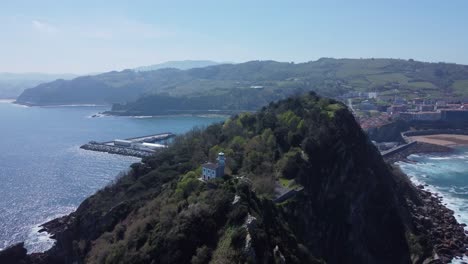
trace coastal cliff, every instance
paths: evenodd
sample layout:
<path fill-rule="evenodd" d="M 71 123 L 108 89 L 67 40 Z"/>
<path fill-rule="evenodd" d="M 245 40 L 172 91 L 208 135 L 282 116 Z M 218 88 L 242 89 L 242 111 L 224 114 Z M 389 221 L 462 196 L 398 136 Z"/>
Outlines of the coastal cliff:
<path fill-rule="evenodd" d="M 45 223 L 44 227 L 57 241 L 53 248 L 44 253 L 27 255 L 20 245 L 0 253 L 0 260 L 16 260 L 25 263 L 443 263 L 460 254 L 466 245 L 463 229 L 435 198 L 412 185 L 402 173 L 385 163 L 377 150 L 360 128 L 349 111 L 341 103 L 309 93 L 270 104 L 254 114 L 245 113 L 234 117 L 221 124 L 212 125 L 202 130 L 197 129 L 176 138 L 170 147 L 131 166 L 131 171 L 84 201 L 73 214 Z M 220 150 L 227 156 L 226 176 L 207 182 L 199 180 L 201 172 L 200 164 L 213 159 Z M 303 188 L 301 192 L 281 203 L 273 202 L 277 185 L 289 188 Z M 450 231 L 451 237 L 440 238 L 445 231 Z"/>

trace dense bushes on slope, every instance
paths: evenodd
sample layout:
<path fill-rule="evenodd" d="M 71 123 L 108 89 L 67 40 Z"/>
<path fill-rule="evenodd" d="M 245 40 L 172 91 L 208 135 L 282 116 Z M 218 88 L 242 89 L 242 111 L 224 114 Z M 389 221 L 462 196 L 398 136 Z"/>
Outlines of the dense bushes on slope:
<path fill-rule="evenodd" d="M 408 237 L 415 237 L 405 201 L 406 197 L 390 170 L 343 105 L 333 100 L 318 97 L 312 93 L 270 104 L 255 114 L 241 114 L 221 124 L 214 124 L 202 130 L 196 129 L 175 139 L 172 146 L 158 154 L 132 166 L 132 170 L 111 185 L 85 200 L 77 210 L 67 218 L 65 228 L 56 232 L 57 244 L 48 254 L 70 262 L 111 263 L 315 263 L 319 258 L 331 263 L 410 263 L 410 253 L 422 257 L 428 250 L 414 250 L 421 247 L 417 239 L 408 244 Z M 213 160 L 219 151 L 225 152 L 227 159 L 226 176 L 207 183 L 200 181 L 200 164 L 208 160 Z M 291 186 L 304 186 L 303 192 L 279 205 L 272 201 L 275 185 L 286 182 Z"/>

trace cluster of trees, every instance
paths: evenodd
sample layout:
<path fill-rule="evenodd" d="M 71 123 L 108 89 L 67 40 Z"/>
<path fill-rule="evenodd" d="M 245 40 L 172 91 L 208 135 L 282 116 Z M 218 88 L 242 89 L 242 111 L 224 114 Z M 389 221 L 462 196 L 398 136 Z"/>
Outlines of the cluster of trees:
<path fill-rule="evenodd" d="M 195 129 L 176 138 L 170 148 L 131 166 L 132 170 L 114 183 L 86 200 L 77 211 L 77 225 L 84 231 L 72 243 L 73 252 L 80 258 L 91 262 L 106 263 L 128 262 L 139 263 L 148 263 L 155 260 L 160 263 L 225 263 L 262 261 L 272 263 L 283 258 L 289 263 L 303 263 L 304 259 L 312 263 L 317 262 L 310 253 L 291 232 L 281 210 L 276 207 L 271 200 L 275 183 L 280 178 L 295 179 L 308 156 L 302 149 L 309 136 L 333 119 L 329 111 L 339 111 L 343 106 L 332 100 L 319 98 L 312 93 L 294 98 L 278 103 L 272 103 L 255 114 L 247 113 L 236 116 L 223 123 L 211 125 L 205 129 Z M 201 164 L 208 160 L 214 160 L 219 151 L 225 151 L 227 158 L 226 176 L 206 184 L 200 181 Z M 248 215 L 255 217 L 256 223 L 249 229 L 243 224 Z M 250 250 L 245 249 L 248 231 L 252 241 Z M 239 197 L 238 203 L 233 204 L 235 195 Z M 93 225 L 93 232 L 89 232 L 89 225 Z M 115 206 L 122 203 L 126 206 Z M 274 254 L 275 246 L 279 247 Z"/>
<path fill-rule="evenodd" d="M 231 112 L 248 111 L 254 111 L 268 104 L 269 102 L 278 100 L 293 94 L 301 94 L 305 89 L 297 88 L 287 88 L 283 89 L 275 88 L 258 89 L 242 88 L 236 89 L 224 90 L 219 92 L 215 91 L 202 95 L 184 96 L 175 96 L 167 94 L 158 94 L 145 96 L 133 102 L 122 104 L 114 104 L 111 111 L 108 113 L 119 115 L 158 115 L 188 113 L 198 113 L 196 112 L 206 113 L 214 110 L 218 110 Z"/>
<path fill-rule="evenodd" d="M 319 97 L 313 92 L 272 103 L 255 113 L 242 113 L 222 123 L 214 124 L 204 129 L 196 129 L 177 137 L 169 148 L 132 166 L 131 171 L 106 188 L 84 201 L 71 219 L 65 235 L 58 235 L 58 247 L 67 250 L 66 256 L 77 262 L 84 261 L 97 263 L 319 263 L 314 256 L 325 259 L 331 263 L 368 262 L 404 263 L 409 261 L 410 253 L 405 235 L 409 226 L 404 198 L 397 192 L 393 177 L 387 166 L 344 105 L 333 100 Z M 225 152 L 227 160 L 226 175 L 206 183 L 200 181 L 201 165 L 208 160 L 214 161 L 219 151 Z M 280 183 L 301 184 L 305 191 L 280 204 L 273 203 L 274 189 L 279 179 Z M 252 220 L 248 225 L 246 219 Z"/>

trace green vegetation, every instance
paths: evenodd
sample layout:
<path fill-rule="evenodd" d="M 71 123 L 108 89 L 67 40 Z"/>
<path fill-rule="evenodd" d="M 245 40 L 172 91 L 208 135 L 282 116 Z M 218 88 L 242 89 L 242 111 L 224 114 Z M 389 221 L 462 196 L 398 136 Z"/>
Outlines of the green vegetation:
<path fill-rule="evenodd" d="M 281 177 L 278 179 L 280 183 L 282 186 L 287 188 L 287 186 L 288 188 L 292 180 L 290 179 L 288 179 Z"/>
<path fill-rule="evenodd" d="M 112 184 L 84 201 L 67 220 L 67 229 L 58 235 L 57 247 L 51 252 L 66 255 L 69 262 L 106 263 L 320 263 L 319 258 L 331 263 L 367 262 L 408 263 L 410 258 L 406 233 L 412 224 L 405 205 L 406 198 L 394 191 L 397 187 L 392 174 L 344 105 L 334 100 L 319 97 L 313 92 L 271 103 L 254 114 L 250 113 L 239 114 L 220 124 L 214 124 L 202 130 L 196 129 L 177 137 L 169 148 L 132 166 L 132 170 Z M 207 182 L 200 181 L 200 164 L 215 157 L 220 150 L 226 153 L 226 176 Z M 302 191 L 279 204 L 272 202 L 276 182 L 291 188 L 302 186 Z"/>
<path fill-rule="evenodd" d="M 228 120 L 223 124 L 215 124 L 204 130 L 195 129 L 187 134 L 176 138 L 171 147 L 153 157 L 144 159 L 142 164 L 132 164 L 132 171 L 120 178 L 113 184 L 88 199 L 78 210 L 80 225 L 95 224 L 97 234 L 91 247 L 87 239 L 95 236 L 82 234 L 73 244 L 74 252 L 82 252 L 89 263 L 113 263 L 122 262 L 145 263 L 155 259 L 162 263 L 232 263 L 260 261 L 273 262 L 279 257 L 272 254 L 276 245 L 288 263 L 301 263 L 306 258 L 310 264 L 316 262 L 305 247 L 299 248 L 300 243 L 291 233 L 286 221 L 270 199 L 274 194 L 274 187 L 277 180 L 289 185 L 301 175 L 302 164 L 306 162 L 301 148 L 304 140 L 321 127 L 330 122 L 329 112 L 347 111 L 337 102 L 310 94 L 280 103 L 272 103 L 257 114 L 243 113 Z M 222 179 L 217 179 L 207 184 L 199 180 L 201 163 L 214 158 L 219 151 L 225 152 L 227 157 L 226 176 Z M 255 224 L 248 228 L 243 226 L 248 214 L 255 219 Z M 239 202 L 232 206 L 235 194 L 240 197 Z M 251 240 L 251 245 L 244 244 L 248 235 Z M 247 252 L 244 247 L 252 247 Z"/>
<path fill-rule="evenodd" d="M 468 80 L 456 80 L 452 85 L 455 95 L 461 96 L 464 97 L 468 97 Z"/>
<path fill-rule="evenodd" d="M 392 59 L 336 59 L 324 58 L 316 61 L 295 64 L 270 61 L 254 61 L 238 64 L 226 64 L 186 70 L 164 69 L 153 71 L 136 72 L 129 70 L 118 72 L 112 72 L 91 76 L 80 77 L 70 81 L 59 80 L 26 90 L 17 100 L 21 103 L 38 104 L 95 103 L 116 103 L 113 108 L 113 113 L 127 115 L 152 114 L 169 114 L 199 111 L 206 112 L 213 109 L 230 111 L 249 110 L 256 110 L 272 101 L 283 99 L 292 95 L 313 91 L 323 96 L 336 97 L 352 91 L 369 92 L 378 92 L 385 99 L 391 99 L 395 95 L 408 98 L 423 97 L 440 98 L 465 96 L 466 85 L 463 81 L 468 80 L 468 68 L 462 65 L 439 63 L 429 63 Z"/>

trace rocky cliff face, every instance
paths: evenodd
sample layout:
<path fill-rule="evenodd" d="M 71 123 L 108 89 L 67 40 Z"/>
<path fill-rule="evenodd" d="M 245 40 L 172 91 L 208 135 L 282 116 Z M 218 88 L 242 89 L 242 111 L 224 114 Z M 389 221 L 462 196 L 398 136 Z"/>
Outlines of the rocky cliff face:
<path fill-rule="evenodd" d="M 399 142 L 404 142 L 403 138 L 401 136 L 401 132 L 407 131 L 410 129 L 410 125 L 404 121 L 400 120 L 384 125 L 380 127 L 370 128 L 367 132 L 368 135 L 370 139 L 375 141 L 378 142 L 390 142 L 394 141 Z"/>
<path fill-rule="evenodd" d="M 46 228 L 56 236 L 57 244 L 45 254 L 27 256 L 17 247 L 9 257 L 16 256 L 26 263 L 284 263 L 421 263 L 433 260 L 435 252 L 446 250 L 430 227 L 424 228 L 422 221 L 432 210 L 423 209 L 426 198 L 405 177 L 387 165 L 344 106 L 332 100 L 320 98 L 313 93 L 270 104 L 256 114 L 244 114 L 234 117 L 222 124 L 213 125 L 204 130 L 195 130 L 177 138 L 171 147 L 155 156 L 133 165 L 131 172 L 84 201 L 74 213 L 46 224 Z M 200 164 L 213 158 L 221 150 L 227 155 L 226 176 L 209 182 L 200 181 Z M 280 203 L 273 203 L 275 186 L 304 189 L 296 195 Z M 436 220 L 459 236 L 460 230 L 445 222 L 454 220 L 449 217 Z M 454 248 L 465 245 L 462 239 L 454 242 Z M 443 260 L 454 254 L 450 251 Z"/>
<path fill-rule="evenodd" d="M 308 141 L 304 150 L 309 157 L 310 162 L 298 180 L 305 186 L 305 192 L 293 202 L 284 208 L 293 215 L 289 218 L 290 225 L 316 255 L 321 256 L 330 263 L 349 263 L 350 261 L 358 263 L 410 263 L 410 254 L 405 235 L 409 223 L 404 219 L 409 216 L 403 198 L 398 195 L 396 183 L 391 172 L 374 148 L 358 127 L 351 114 L 347 111 L 339 111 L 331 125 L 336 129 L 330 129 L 330 134 L 326 142 L 317 143 Z"/>

